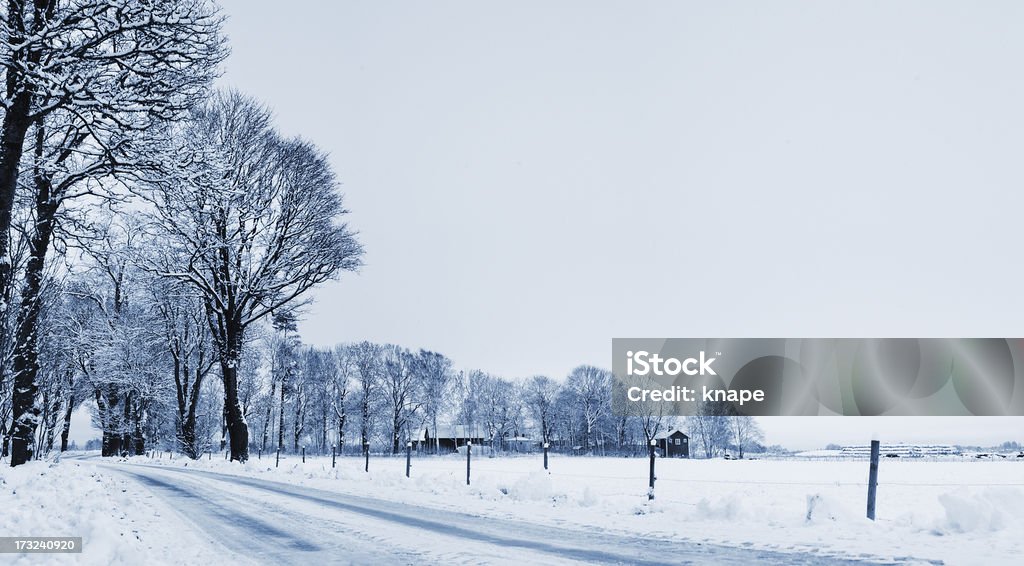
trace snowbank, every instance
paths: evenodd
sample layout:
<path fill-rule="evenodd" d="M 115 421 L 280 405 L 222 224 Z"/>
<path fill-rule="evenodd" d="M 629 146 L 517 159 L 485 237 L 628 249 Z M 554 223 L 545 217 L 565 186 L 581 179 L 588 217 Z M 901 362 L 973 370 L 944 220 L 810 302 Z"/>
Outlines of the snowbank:
<path fill-rule="evenodd" d="M 193 564 L 204 560 L 217 562 L 218 556 L 200 541 L 192 540 L 188 529 L 176 528 L 176 516 L 148 494 L 141 493 L 123 479 L 92 465 L 67 460 L 59 463 L 39 461 L 12 468 L 5 464 L 0 465 L 0 536 L 82 536 L 82 554 L 4 554 L 2 563 L 18 565 L 61 564 L 83 564 L 136 566 L 142 564 Z"/>
<path fill-rule="evenodd" d="M 936 525 L 936 532 L 940 534 L 959 533 L 993 533 L 1017 526 L 1024 533 L 1024 492 L 1018 489 L 1006 488 L 989 488 L 976 493 L 968 493 L 964 495 L 951 493 L 941 494 L 938 499 L 946 514 Z"/>

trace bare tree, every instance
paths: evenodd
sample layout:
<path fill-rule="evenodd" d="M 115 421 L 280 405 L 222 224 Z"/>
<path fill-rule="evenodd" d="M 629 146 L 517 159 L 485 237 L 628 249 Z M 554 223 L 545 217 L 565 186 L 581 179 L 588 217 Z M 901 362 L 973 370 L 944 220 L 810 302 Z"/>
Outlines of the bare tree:
<path fill-rule="evenodd" d="M 731 417 L 731 426 L 734 443 L 740 459 L 744 458 L 744 451 L 763 441 L 763 432 L 754 417 L 746 415 L 735 415 Z"/>
<path fill-rule="evenodd" d="M 612 377 L 610 372 L 593 366 L 583 365 L 574 369 L 570 374 L 565 385 L 566 389 L 570 394 L 580 420 L 580 425 L 583 435 L 583 451 L 589 450 L 595 435 L 595 430 L 601 419 L 610 414 L 611 386 Z"/>
<path fill-rule="evenodd" d="M 11 421 L 13 394 L 13 376 L 11 371 L 16 342 L 16 317 L 19 310 L 17 303 L 19 293 L 15 292 L 18 286 L 11 279 L 6 286 L 0 289 L 0 302 L 9 307 L 0 309 L 0 445 L 0 457 L 8 458 L 13 424 Z M 13 230 L 11 236 L 12 243 L 9 257 L 13 274 L 22 271 L 27 253 L 28 236 L 21 230 Z M 19 221 L 15 226 L 20 226 L 28 223 Z"/>
<path fill-rule="evenodd" d="M 438 417 L 450 404 L 449 396 L 455 379 L 450 359 L 439 353 L 424 350 L 420 350 L 416 357 L 416 372 L 422 388 L 422 404 L 425 417 L 431 424 L 431 432 L 434 442 L 432 449 L 435 454 L 439 451 L 439 439 L 437 435 Z"/>
<path fill-rule="evenodd" d="M 380 346 L 366 341 L 351 346 L 353 361 L 356 368 L 356 391 L 360 422 L 360 441 L 364 451 L 368 449 L 375 422 L 374 414 L 380 403 L 380 384 L 382 369 L 382 350 Z"/>
<path fill-rule="evenodd" d="M 89 136 L 106 149 L 102 142 L 113 138 L 96 133 L 105 130 L 123 132 L 130 130 L 143 131 L 157 122 L 178 117 L 209 84 L 226 52 L 220 34 L 221 18 L 214 7 L 205 0 L 178 0 L 128 3 L 118 0 L 29 0 L 3 2 L 0 32 L 0 68 L 5 86 L 2 105 L 4 112 L 0 133 L 0 289 L 8 287 L 12 274 L 7 252 L 20 166 L 29 130 L 57 112 L 78 116 L 91 131 Z"/>
<path fill-rule="evenodd" d="M 349 395 L 351 383 L 358 373 L 358 369 L 352 347 L 340 345 L 334 349 L 334 359 L 338 369 L 334 372 L 333 393 L 331 405 L 337 425 L 336 433 L 339 452 L 344 451 L 345 435 L 345 428 L 348 416 L 347 399 Z"/>
<path fill-rule="evenodd" d="M 539 426 L 543 443 L 550 442 L 556 400 L 559 390 L 558 384 L 548 377 L 539 375 L 532 378 L 527 386 L 525 393 L 527 400 L 535 421 Z"/>
<path fill-rule="evenodd" d="M 729 421 L 732 405 L 722 402 L 701 402 L 695 413 L 686 419 L 688 429 L 695 434 L 703 449 L 705 458 L 712 458 L 721 453 L 728 445 L 732 433 Z"/>
<path fill-rule="evenodd" d="M 468 434 L 474 437 L 481 436 L 479 427 L 483 420 L 483 400 L 480 393 L 486 386 L 490 379 L 490 375 L 480 370 L 472 370 L 468 371 L 460 371 L 456 382 L 460 399 L 458 414 L 458 419 L 465 427 Z"/>
<path fill-rule="evenodd" d="M 92 346 L 78 357 L 79 370 L 90 387 L 97 406 L 96 423 L 103 433 L 103 456 L 118 455 L 133 449 L 132 432 L 142 429 L 141 422 L 133 424 L 133 419 L 142 420 L 142 408 L 132 405 L 145 402 L 136 395 L 134 378 L 131 367 L 149 358 L 148 347 L 156 343 L 155 337 L 145 333 L 148 321 L 142 320 L 146 306 L 135 301 L 139 296 L 135 291 L 140 274 L 132 268 L 130 257 L 138 244 L 139 232 L 130 224 L 111 223 L 86 251 L 89 268 L 81 277 L 81 286 L 71 291 L 92 304 L 95 309 L 84 338 Z"/>
<path fill-rule="evenodd" d="M 56 436 L 59 431 L 66 450 L 66 435 L 70 425 L 68 416 L 77 402 L 74 393 L 75 378 L 74 351 L 74 342 L 69 335 L 74 327 L 66 325 L 72 307 L 64 299 L 64 277 L 48 276 L 43 285 L 40 300 L 42 306 L 38 323 L 40 338 L 35 344 L 39 354 L 37 377 L 40 393 L 36 403 L 41 409 L 34 451 L 37 455 L 49 453 L 54 447 Z"/>
<path fill-rule="evenodd" d="M 317 450 L 322 454 L 328 443 L 328 439 L 334 412 L 333 400 L 339 369 L 336 363 L 333 351 L 321 349 L 314 347 L 308 347 L 304 352 L 302 358 L 302 371 L 307 389 L 307 399 L 312 403 L 311 410 L 315 415 L 319 431 L 314 443 Z"/>
<path fill-rule="evenodd" d="M 393 345 L 384 345 L 383 350 L 382 390 L 390 415 L 390 427 L 392 453 L 399 453 L 403 444 L 403 433 L 408 436 L 410 420 L 418 410 L 420 405 L 418 395 L 415 368 L 415 359 L 412 353 L 401 347 Z"/>
<path fill-rule="evenodd" d="M 294 416 L 292 420 L 293 442 L 293 451 L 298 454 L 300 447 L 300 439 L 304 435 L 307 415 L 307 403 L 308 399 L 307 390 L 306 391 L 308 375 L 306 371 L 297 367 L 292 378 L 289 383 L 290 387 L 291 399 L 294 411 Z M 300 366 L 304 360 L 301 353 L 295 358 Z"/>
<path fill-rule="evenodd" d="M 247 328 L 272 313 L 297 307 L 303 295 L 314 286 L 360 265 L 362 250 L 351 231 L 336 220 L 346 212 L 332 171 L 325 155 L 306 141 L 282 139 L 271 127 L 269 112 L 254 101 L 234 92 L 216 96 L 206 107 L 196 111 L 188 127 L 181 132 L 179 153 L 182 175 L 155 184 L 148 196 L 153 205 L 151 215 L 159 229 L 156 237 L 166 240 L 168 253 L 153 266 L 160 274 L 191 284 L 203 298 L 221 369 L 232 460 L 245 461 L 248 457 L 248 428 L 238 396 L 238 366 Z"/>
<path fill-rule="evenodd" d="M 300 342 L 296 333 L 297 329 L 296 322 L 291 313 L 279 313 L 273 317 L 274 337 L 270 343 L 271 353 L 271 376 L 272 382 L 277 384 L 279 394 L 277 432 L 277 449 L 279 453 L 284 451 L 284 440 L 286 396 L 291 394 L 295 377 L 297 372 L 297 358 Z M 273 404 L 273 386 L 269 402 Z M 270 416 L 270 408 L 267 411 L 268 421 Z"/>
<path fill-rule="evenodd" d="M 202 313 L 202 303 L 190 293 L 190 289 L 180 284 L 164 284 L 159 280 L 150 281 L 155 307 L 161 321 L 165 347 L 171 359 L 171 372 L 175 386 L 177 411 L 175 417 L 177 439 L 184 453 L 194 459 L 199 458 L 206 448 L 206 442 L 197 437 L 196 430 L 200 394 L 204 382 L 216 363 L 210 342 L 208 327 Z"/>
<path fill-rule="evenodd" d="M 670 413 L 671 406 L 663 402 L 658 402 L 646 399 L 636 402 L 626 402 L 624 406 L 627 414 L 632 417 L 636 417 L 644 436 L 645 445 L 649 444 L 651 440 L 655 438 L 662 429 L 670 424 L 675 419 Z M 655 389 L 658 384 L 651 375 L 640 378 L 636 377 L 632 378 L 642 387 L 648 389 Z M 625 392 L 621 392 L 621 399 L 625 399 Z M 619 380 L 615 380 L 617 384 L 621 384 Z"/>
<path fill-rule="evenodd" d="M 516 392 L 511 382 L 496 376 L 484 374 L 482 379 L 476 383 L 474 393 L 479 403 L 478 410 L 485 432 L 490 439 L 492 448 L 496 450 L 505 450 L 505 441 L 518 419 L 516 412 L 519 407 L 515 402 Z"/>

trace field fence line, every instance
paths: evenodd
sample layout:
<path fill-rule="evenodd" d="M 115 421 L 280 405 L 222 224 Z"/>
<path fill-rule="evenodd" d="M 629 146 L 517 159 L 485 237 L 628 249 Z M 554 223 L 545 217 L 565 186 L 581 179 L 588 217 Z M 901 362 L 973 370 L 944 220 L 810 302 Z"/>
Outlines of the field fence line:
<path fill-rule="evenodd" d="M 868 482 L 830 481 L 779 481 L 757 480 L 719 480 L 692 478 L 675 478 L 658 476 L 657 481 L 662 482 L 750 485 L 768 485 L 830 487 L 866 487 Z M 878 486 L 917 487 L 1024 487 L 1024 482 L 929 482 L 879 481 Z M 634 481 L 640 476 L 616 476 L 592 474 L 578 474 L 549 471 L 549 475 L 554 477 L 607 479 L 611 480 Z M 479 468 L 478 471 L 502 474 L 526 475 L 542 471 L 508 470 L 489 468 Z"/>

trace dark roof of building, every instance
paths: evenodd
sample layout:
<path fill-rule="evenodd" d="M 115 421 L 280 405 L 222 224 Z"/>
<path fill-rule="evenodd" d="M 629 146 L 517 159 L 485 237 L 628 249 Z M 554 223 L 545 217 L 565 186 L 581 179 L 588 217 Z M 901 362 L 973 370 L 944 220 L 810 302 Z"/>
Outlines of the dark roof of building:
<path fill-rule="evenodd" d="M 466 425 L 458 424 L 454 425 L 439 425 L 437 431 L 430 430 L 430 427 L 425 427 L 421 429 L 418 436 L 418 440 L 424 441 L 429 430 L 430 438 L 465 439 L 475 439 L 484 438 L 485 434 L 479 427 L 470 427 Z"/>
<path fill-rule="evenodd" d="M 682 434 L 684 436 L 689 437 L 686 433 L 680 430 L 673 428 L 668 429 L 660 431 L 654 435 L 654 439 L 658 440 L 662 440 L 670 437 L 678 433 Z"/>

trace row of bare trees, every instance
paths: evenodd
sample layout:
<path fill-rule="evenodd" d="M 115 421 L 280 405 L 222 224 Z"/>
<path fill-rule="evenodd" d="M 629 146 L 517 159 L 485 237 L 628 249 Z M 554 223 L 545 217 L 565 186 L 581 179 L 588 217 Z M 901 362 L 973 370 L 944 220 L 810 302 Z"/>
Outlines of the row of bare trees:
<path fill-rule="evenodd" d="M 494 450 L 514 450 L 548 441 L 554 448 L 579 454 L 641 452 L 651 438 L 678 424 L 677 419 L 640 407 L 628 415 L 612 412 L 611 399 L 615 384 L 609 372 L 592 366 L 578 366 L 563 381 L 541 376 L 512 381 L 481 371 L 455 371 L 452 361 L 440 353 L 365 342 L 322 348 L 305 345 L 299 339 L 293 314 L 282 312 L 254 326 L 244 342 L 238 369 L 238 398 L 240 411 L 254 432 L 248 446 L 251 450 L 297 452 L 304 447 L 314 452 L 373 450 L 399 452 L 408 440 L 420 440 L 423 429 L 434 431 L 435 442 L 420 448 L 437 452 L 436 431 L 456 422 L 474 438 L 483 438 Z M 39 450 L 53 449 L 54 437 L 67 436 L 69 409 L 80 398 L 93 408 L 96 426 L 102 430 L 104 454 L 140 453 L 148 446 L 179 449 L 194 458 L 231 445 L 222 381 L 208 378 L 218 374 L 217 348 L 197 297 L 186 286 L 123 260 L 146 252 L 133 248 L 146 242 L 131 227 L 112 225 L 109 233 L 84 261 L 90 268 L 68 279 L 43 319 L 48 337 L 42 358 L 56 362 L 44 368 L 46 398 L 38 436 Z M 708 406 L 685 422 L 699 455 L 710 457 L 755 446 L 761 438 L 753 419 L 724 412 L 729 408 Z"/>
<path fill-rule="evenodd" d="M 440 354 L 424 350 L 414 352 L 398 346 L 364 342 L 323 349 L 302 345 L 295 333 L 294 321 L 279 316 L 256 350 L 264 352 L 265 370 L 256 387 L 258 391 L 247 416 L 261 432 L 258 448 L 263 452 L 270 448 L 283 451 L 297 451 L 304 445 L 324 454 L 334 447 L 344 451 L 348 446 L 358 451 L 372 444 L 396 453 L 404 448 L 405 444 L 426 423 L 433 427 L 447 412 L 459 376 L 453 371 L 451 360 Z"/>
<path fill-rule="evenodd" d="M 161 420 L 173 416 L 175 433 L 194 453 L 206 427 L 204 399 L 215 393 L 222 397 L 222 429 L 229 438 L 233 459 L 245 461 L 249 442 L 238 376 L 246 364 L 245 344 L 256 327 L 275 315 L 285 316 L 302 305 L 307 290 L 359 265 L 362 251 L 353 233 L 339 220 L 346 214 L 333 172 L 324 153 L 307 141 L 284 137 L 274 129 L 269 111 L 241 93 L 211 93 L 211 83 L 227 53 L 218 8 L 206 0 L 131 2 L 121 0 L 14 0 L 0 4 L 0 71 L 3 75 L 0 135 L 0 434 L 13 466 L 28 461 L 66 435 L 73 409 L 84 401 L 93 405 L 105 453 L 138 453 L 162 428 Z"/>

